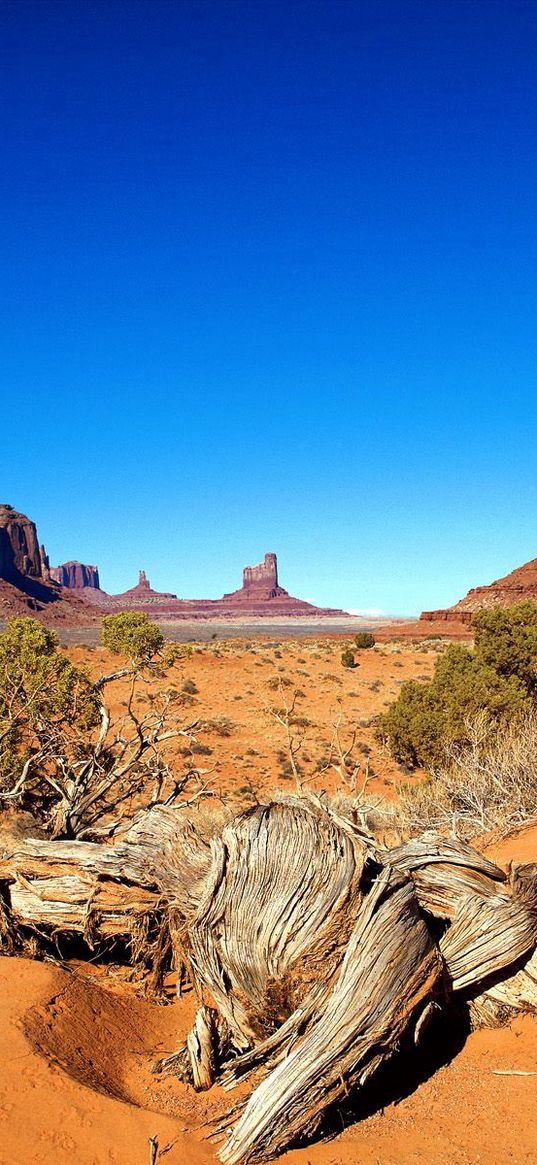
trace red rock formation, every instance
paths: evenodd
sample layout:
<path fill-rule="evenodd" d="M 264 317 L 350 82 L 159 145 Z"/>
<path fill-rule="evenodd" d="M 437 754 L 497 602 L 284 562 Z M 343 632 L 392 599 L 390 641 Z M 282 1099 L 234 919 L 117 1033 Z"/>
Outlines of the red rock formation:
<path fill-rule="evenodd" d="M 277 556 L 273 553 L 266 553 L 263 562 L 253 567 L 247 566 L 243 569 L 243 585 L 239 590 L 224 595 L 223 599 L 235 602 L 266 602 L 284 596 L 288 596 L 288 592 L 278 585 Z"/>
<path fill-rule="evenodd" d="M 87 622 L 98 613 L 114 610 L 147 609 L 153 617 L 165 619 L 294 617 L 299 616 L 322 617 L 331 616 L 346 617 L 342 611 L 317 607 L 291 596 L 279 585 L 276 554 L 266 554 L 262 563 L 244 568 L 242 587 L 218 600 L 181 600 L 174 593 L 154 591 L 144 571 L 140 571 L 138 584 L 122 594 L 109 595 L 100 589 L 98 569 L 73 560 L 51 569 L 44 548 L 39 546 L 35 524 L 8 506 L 0 506 L 0 579 L 2 586 L 0 597 L 0 618 L 11 613 L 19 613 L 27 605 L 38 612 L 51 602 L 57 604 L 57 618 L 79 623 L 86 618 L 84 611 L 88 611 Z"/>
<path fill-rule="evenodd" d="M 493 607 L 498 605 L 508 607 L 527 599 L 537 601 L 537 558 L 516 569 L 506 576 L 488 585 L 472 588 L 465 597 L 452 607 L 441 610 L 423 612 L 420 617 L 421 622 L 457 622 L 470 626 L 473 613 L 479 609 Z"/>
<path fill-rule="evenodd" d="M 120 605 L 125 609 L 132 607 L 138 607 L 146 605 L 165 604 L 172 602 L 179 602 L 175 594 L 167 592 L 157 592 L 153 590 L 144 570 L 139 571 L 139 581 L 136 585 L 125 592 L 115 595 L 106 597 L 116 606 Z"/>
<path fill-rule="evenodd" d="M 0 505 L 0 577 L 9 581 L 16 581 L 19 575 L 25 577 L 39 579 L 43 578 L 43 568 L 47 561 L 44 549 L 39 547 L 35 524 L 26 516 L 14 510 L 9 504 Z"/>
<path fill-rule="evenodd" d="M 48 622 L 72 625 L 91 622 L 93 617 L 85 606 L 50 579 L 49 561 L 43 546 L 39 545 L 35 523 L 6 504 L 0 506 L 0 619 L 31 613 Z"/>
<path fill-rule="evenodd" d="M 150 610 L 152 617 L 172 620 L 206 618 L 218 619 L 248 617 L 308 616 L 312 617 L 345 616 L 344 612 L 338 610 L 319 608 L 289 595 L 278 583 L 276 554 L 267 554 L 262 563 L 254 567 L 245 567 L 243 573 L 243 586 L 236 591 L 224 595 L 222 599 L 178 599 L 175 595 L 153 591 L 144 572 L 140 572 L 139 584 L 119 595 L 106 595 L 102 592 L 88 589 L 83 592 L 85 600 L 98 604 L 103 610 L 141 608 Z"/>
<path fill-rule="evenodd" d="M 50 578 L 62 586 L 70 589 L 79 590 L 86 588 L 99 589 L 100 587 L 98 568 L 96 566 L 84 564 L 75 560 L 71 560 L 56 567 L 50 568 Z"/>

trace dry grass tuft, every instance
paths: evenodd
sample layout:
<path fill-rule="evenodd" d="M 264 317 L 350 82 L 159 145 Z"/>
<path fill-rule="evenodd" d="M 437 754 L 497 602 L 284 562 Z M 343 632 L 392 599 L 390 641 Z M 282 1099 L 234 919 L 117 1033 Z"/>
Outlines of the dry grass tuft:
<path fill-rule="evenodd" d="M 486 713 L 479 713 L 468 725 L 468 744 L 448 749 L 446 764 L 429 779 L 413 786 L 403 784 L 399 789 L 399 817 L 403 833 L 414 835 L 426 828 L 449 829 L 465 840 L 493 830 L 507 830 L 537 817 L 537 712 L 532 712 L 498 730 Z"/>

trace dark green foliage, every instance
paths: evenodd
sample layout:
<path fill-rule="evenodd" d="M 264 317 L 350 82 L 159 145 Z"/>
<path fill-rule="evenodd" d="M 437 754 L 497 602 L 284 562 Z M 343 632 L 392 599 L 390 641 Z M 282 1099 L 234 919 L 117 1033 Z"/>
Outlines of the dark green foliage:
<path fill-rule="evenodd" d="M 532 601 L 524 601 L 508 609 L 497 607 L 480 611 L 475 614 L 473 620 L 476 658 L 505 677 L 514 676 L 518 677 L 528 692 L 537 693 L 537 607 Z"/>
<path fill-rule="evenodd" d="M 126 656 L 130 660 L 138 664 L 148 663 L 162 648 L 164 643 L 164 637 L 156 624 L 151 622 L 146 613 L 130 611 L 102 617 L 102 639 L 103 645 L 112 651 Z"/>
<path fill-rule="evenodd" d="M 377 736 L 386 741 L 395 759 L 411 768 L 420 765 L 432 769 L 444 760 L 447 745 L 466 742 L 468 721 L 479 712 L 485 711 L 498 726 L 532 707 L 537 691 L 535 667 L 537 660 L 537 607 L 525 602 L 509 609 L 496 608 L 478 613 L 474 621 L 476 636 L 474 651 L 460 645 L 452 645 L 437 659 L 432 680 L 424 684 L 412 681 L 403 684 L 398 698 L 377 720 Z"/>
<path fill-rule="evenodd" d="M 342 665 L 346 668 L 354 668 L 356 665 L 353 651 L 350 649 L 345 649 L 341 655 L 341 659 Z"/>
<path fill-rule="evenodd" d="M 59 641 L 56 634 L 32 618 L 16 618 L 10 620 L 5 631 L 0 636 L 0 787 L 14 787 L 29 757 L 36 756 L 41 752 L 44 738 L 48 741 L 62 735 L 68 725 L 75 749 L 78 735 L 93 727 L 99 720 L 99 701 L 87 674 L 68 660 L 59 649 Z"/>
<path fill-rule="evenodd" d="M 355 637 L 355 646 L 359 649 L 369 649 L 375 646 L 375 640 L 373 634 L 363 631 L 365 632 L 359 632 Z"/>

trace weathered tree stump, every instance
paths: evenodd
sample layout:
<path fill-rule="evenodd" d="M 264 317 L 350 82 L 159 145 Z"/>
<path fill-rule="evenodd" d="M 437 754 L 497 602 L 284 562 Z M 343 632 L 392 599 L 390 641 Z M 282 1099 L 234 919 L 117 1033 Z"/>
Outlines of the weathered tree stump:
<path fill-rule="evenodd" d="M 432 832 L 393 850 L 382 848 L 316 798 L 292 797 L 271 802 L 239 816 L 208 842 L 197 835 L 183 809 L 159 806 L 142 814 L 114 844 L 25 840 L 8 844 L 0 862 L 1 942 L 8 951 L 21 931 L 41 942 L 43 935 L 77 934 L 91 947 L 126 938 L 133 962 L 147 946 L 150 926 L 154 937 L 148 972 L 170 951 L 180 984 L 188 973 L 201 1002 L 186 1048 L 166 1060 L 164 1068 L 188 1073 L 197 1089 L 208 1088 L 218 1076 L 226 1089 L 251 1077 L 254 1088 L 219 1152 L 224 1165 L 265 1161 L 315 1130 L 325 1110 L 351 1088 L 360 1089 L 399 1047 L 406 1032 L 418 1039 L 437 1002 L 447 1007 L 453 994 L 468 1002 L 477 1022 L 495 1023 L 518 1010 L 537 1010 L 537 867 L 527 866 L 504 872 L 464 843 Z"/>

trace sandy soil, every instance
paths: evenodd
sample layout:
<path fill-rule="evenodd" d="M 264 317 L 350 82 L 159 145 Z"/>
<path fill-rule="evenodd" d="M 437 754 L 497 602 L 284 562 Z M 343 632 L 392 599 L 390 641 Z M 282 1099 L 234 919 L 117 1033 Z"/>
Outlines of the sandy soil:
<path fill-rule="evenodd" d="M 331 792 L 346 791 L 333 770 L 319 771 L 327 758 L 335 722 L 341 718 L 340 735 L 346 745 L 356 733 L 354 753 L 361 766 L 358 785 L 368 778 L 368 792 L 392 799 L 396 785 L 406 775 L 374 738 L 373 719 L 395 699 L 405 679 L 430 679 L 442 642 L 436 641 L 413 644 L 394 642 L 355 652 L 356 668 L 343 668 L 340 655 L 348 642 L 326 638 L 309 640 L 245 640 L 217 641 L 184 649 L 185 655 L 169 672 L 165 683 L 181 695 L 185 684 L 196 689 L 183 710 L 186 720 L 201 720 L 197 736 L 201 747 L 211 750 L 195 758 L 203 767 L 214 769 L 210 776 L 216 793 L 243 799 L 267 788 L 293 789 L 283 729 L 273 721 L 269 708 L 291 702 L 295 693 L 299 693 L 295 712 L 304 723 L 296 733 L 304 738 L 299 760 L 310 787 Z M 70 647 L 68 656 L 96 676 L 117 669 L 118 659 L 102 648 Z M 116 683 L 107 689 L 116 714 L 127 694 L 126 683 Z M 176 767 L 186 766 L 178 746 L 174 754 Z M 148 693 L 157 686 L 149 684 Z"/>
<path fill-rule="evenodd" d="M 109 969 L 76 964 L 65 970 L 50 964 L 3 958 L 0 963 L 0 1165 L 148 1165 L 148 1136 L 159 1137 L 159 1165 L 203 1165 L 216 1160 L 215 1149 L 206 1138 L 209 1121 L 229 1108 L 231 1097 L 217 1088 L 199 1096 L 174 1079 L 163 1080 L 150 1072 L 153 1062 L 179 1046 L 192 1020 L 194 1005 L 191 995 L 163 1006 L 137 997 L 130 983 Z M 341 641 L 208 643 L 176 664 L 166 682 L 180 692 L 188 680 L 197 690 L 183 711 L 208 723 L 200 738 L 211 753 L 199 756 L 200 763 L 213 767 L 216 788 L 228 801 L 244 803 L 259 789 L 292 788 L 286 768 L 282 736 L 267 712 L 267 705 L 300 688 L 300 713 L 305 722 L 304 768 L 314 773 L 312 785 L 335 791 L 339 785 L 336 774 L 314 772 L 328 747 L 334 717 L 341 713 L 343 734 L 356 730 L 364 774 L 368 764 L 372 789 L 390 798 L 403 775 L 374 741 L 371 718 L 393 699 L 405 678 L 431 675 L 439 644 L 383 644 L 379 649 L 355 653 L 359 666 L 350 672 L 341 667 Z M 513 1070 L 537 1073 L 537 1019 L 522 1017 L 510 1029 L 469 1033 L 433 1028 L 419 1060 L 400 1063 L 366 1096 L 361 1108 L 339 1112 L 328 1138 L 282 1156 L 283 1165 L 473 1165 L 534 1165 L 537 1161 L 537 1076 L 496 1075 Z M 491 846 L 489 853 L 500 861 L 537 859 L 537 828 Z M 96 675 L 111 668 L 112 658 L 102 649 L 72 647 L 68 653 Z M 111 693 L 117 711 L 126 695 L 121 683 Z M 187 762 L 177 751 L 176 765 Z"/>

